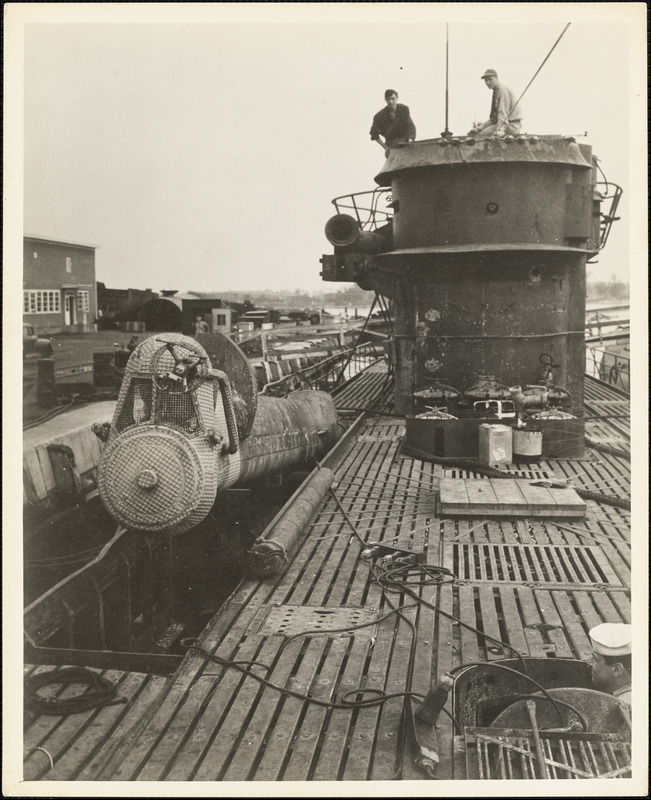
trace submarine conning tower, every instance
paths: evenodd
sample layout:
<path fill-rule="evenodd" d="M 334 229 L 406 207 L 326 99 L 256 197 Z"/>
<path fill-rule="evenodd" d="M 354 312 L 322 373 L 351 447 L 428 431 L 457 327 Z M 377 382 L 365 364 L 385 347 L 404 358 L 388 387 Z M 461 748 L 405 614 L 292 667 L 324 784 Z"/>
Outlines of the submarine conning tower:
<path fill-rule="evenodd" d="M 352 209 L 354 214 L 338 214 L 326 224 L 326 236 L 335 246 L 335 254 L 322 257 L 323 280 L 352 281 L 392 299 L 395 311 L 394 348 L 397 412 L 405 414 L 415 413 L 417 392 L 439 382 L 462 393 L 487 375 L 502 386 L 540 384 L 542 375 L 569 399 L 568 410 L 581 417 L 584 390 L 585 268 L 587 259 L 599 251 L 602 237 L 601 195 L 597 189 L 597 165 L 591 147 L 566 136 L 509 136 L 502 138 L 445 138 L 420 141 L 392 147 L 376 180 L 380 188 L 366 194 L 372 196 L 370 216 L 360 214 L 361 194 L 333 200 L 338 211 Z M 363 236 L 352 236 L 355 225 L 365 232 Z"/>

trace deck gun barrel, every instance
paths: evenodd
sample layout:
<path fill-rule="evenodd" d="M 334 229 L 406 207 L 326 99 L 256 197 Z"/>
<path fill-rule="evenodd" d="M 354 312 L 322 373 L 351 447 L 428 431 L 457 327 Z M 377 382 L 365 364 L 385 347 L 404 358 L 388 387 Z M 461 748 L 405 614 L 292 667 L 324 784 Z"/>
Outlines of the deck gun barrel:
<path fill-rule="evenodd" d="M 375 254 L 387 250 L 390 246 L 386 236 L 376 231 L 364 231 L 354 217 L 346 214 L 337 214 L 328 220 L 325 227 L 325 235 L 329 242 L 341 251 L 369 254 Z"/>

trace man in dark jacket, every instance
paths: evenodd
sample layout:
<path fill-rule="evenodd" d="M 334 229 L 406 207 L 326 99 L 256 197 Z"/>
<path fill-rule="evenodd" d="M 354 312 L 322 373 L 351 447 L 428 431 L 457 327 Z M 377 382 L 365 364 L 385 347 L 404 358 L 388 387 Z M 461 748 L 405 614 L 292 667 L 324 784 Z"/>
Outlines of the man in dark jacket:
<path fill-rule="evenodd" d="M 386 106 L 374 116 L 370 134 L 371 140 L 377 140 L 388 147 L 392 147 L 395 143 L 414 141 L 416 137 L 416 131 L 415 126 L 410 116 L 409 108 L 405 105 L 398 103 L 398 95 L 395 90 L 387 89 L 385 95 Z M 385 143 L 380 139 L 380 135 L 385 136 Z"/>

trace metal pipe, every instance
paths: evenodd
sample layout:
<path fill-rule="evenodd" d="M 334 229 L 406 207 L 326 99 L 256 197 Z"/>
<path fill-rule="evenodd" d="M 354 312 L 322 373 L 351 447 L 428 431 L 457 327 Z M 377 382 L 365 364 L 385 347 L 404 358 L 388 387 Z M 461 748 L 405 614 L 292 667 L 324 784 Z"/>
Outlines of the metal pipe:
<path fill-rule="evenodd" d="M 294 494 L 288 503 L 262 534 L 254 543 L 246 557 L 248 570 L 256 577 L 262 579 L 274 576 L 279 573 L 287 562 L 289 556 L 296 546 L 300 537 L 334 480 L 334 473 L 328 468 L 319 468 L 313 472 Z"/>
<path fill-rule="evenodd" d="M 446 22 L 446 78 L 445 101 L 445 130 L 443 134 L 444 138 L 450 134 L 448 123 L 449 102 L 449 24 Z"/>
<path fill-rule="evenodd" d="M 226 374 L 217 369 L 212 369 L 211 374 L 217 381 L 221 392 L 224 408 L 229 439 L 228 454 L 234 454 L 238 451 L 239 443 L 239 437 L 234 408 L 233 397 L 230 382 Z"/>
<path fill-rule="evenodd" d="M 532 731 L 536 750 L 537 757 L 542 775 L 538 776 L 544 779 L 549 779 L 549 774 L 537 724 L 536 715 L 536 704 L 534 700 L 528 699 L 526 703 L 527 710 L 532 727 Z"/>

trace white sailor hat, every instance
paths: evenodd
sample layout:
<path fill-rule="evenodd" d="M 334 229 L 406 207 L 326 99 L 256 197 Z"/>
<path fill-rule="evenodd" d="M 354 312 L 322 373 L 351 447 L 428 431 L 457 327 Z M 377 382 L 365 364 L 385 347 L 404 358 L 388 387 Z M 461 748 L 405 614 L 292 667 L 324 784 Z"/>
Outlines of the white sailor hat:
<path fill-rule="evenodd" d="M 618 656 L 631 654 L 632 647 L 631 638 L 631 625 L 622 623 L 604 623 L 594 627 L 588 632 L 592 643 L 593 651 L 598 654 L 604 656 Z"/>

